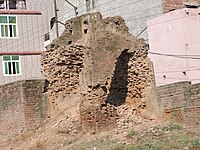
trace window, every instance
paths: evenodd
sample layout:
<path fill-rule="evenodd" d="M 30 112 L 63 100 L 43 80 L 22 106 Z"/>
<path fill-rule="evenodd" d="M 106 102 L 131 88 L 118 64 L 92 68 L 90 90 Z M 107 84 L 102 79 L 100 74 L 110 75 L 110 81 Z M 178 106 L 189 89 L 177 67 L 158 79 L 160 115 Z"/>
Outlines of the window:
<path fill-rule="evenodd" d="M 50 33 L 49 32 L 45 34 L 44 37 L 44 45 L 45 47 L 51 43 L 50 38 Z"/>
<path fill-rule="evenodd" d="M 0 0 L 0 9 L 26 9 L 26 0 Z"/>
<path fill-rule="evenodd" d="M 13 37 L 17 37 L 17 20 L 16 16 L 0 16 L 0 37 L 10 37 L 8 38 Z"/>
<path fill-rule="evenodd" d="M 14 55 L 10 56 L 3 56 L 3 65 L 4 75 L 8 76 L 13 75 L 19 75 L 20 73 L 20 57 L 17 55 Z"/>
<path fill-rule="evenodd" d="M 90 11 L 90 0 L 86 0 L 86 6 L 87 12 Z"/>
<path fill-rule="evenodd" d="M 92 0 L 92 9 L 94 9 L 96 7 L 95 0 Z"/>
<path fill-rule="evenodd" d="M 50 34 L 48 33 L 47 32 L 44 36 L 44 40 L 46 41 L 50 40 Z"/>
<path fill-rule="evenodd" d="M 96 7 L 95 0 L 86 0 L 86 8 L 87 12 L 90 11 L 90 10 L 95 8 Z"/>

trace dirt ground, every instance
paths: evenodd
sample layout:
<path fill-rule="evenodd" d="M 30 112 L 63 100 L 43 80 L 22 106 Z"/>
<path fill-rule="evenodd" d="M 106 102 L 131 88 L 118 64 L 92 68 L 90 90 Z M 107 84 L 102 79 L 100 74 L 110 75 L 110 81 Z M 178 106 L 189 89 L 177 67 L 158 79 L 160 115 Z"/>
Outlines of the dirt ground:
<path fill-rule="evenodd" d="M 156 122 L 155 120 L 149 121 L 144 121 L 134 125 L 130 128 L 126 129 L 121 129 L 117 128 L 107 132 L 96 133 L 92 132 L 88 133 L 83 132 L 80 124 L 78 120 L 79 115 L 77 99 L 68 103 L 68 105 L 62 105 L 67 107 L 62 109 L 65 110 L 57 115 L 60 117 L 55 117 L 54 119 L 50 119 L 45 121 L 44 125 L 35 130 L 24 133 L 14 139 L 10 139 L 0 144 L 0 150 L 141 150 L 184 150 L 200 150 L 200 134 L 187 132 L 182 126 L 177 123 L 173 122 Z"/>

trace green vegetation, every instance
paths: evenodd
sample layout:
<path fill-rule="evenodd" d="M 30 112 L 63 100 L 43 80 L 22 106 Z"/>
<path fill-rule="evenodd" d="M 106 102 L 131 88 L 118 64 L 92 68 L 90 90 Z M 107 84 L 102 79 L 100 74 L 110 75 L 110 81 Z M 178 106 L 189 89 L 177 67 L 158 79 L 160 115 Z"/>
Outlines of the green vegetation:
<path fill-rule="evenodd" d="M 181 130 L 183 129 L 181 125 L 175 122 L 170 122 L 170 124 L 165 126 L 159 125 L 160 126 L 155 126 L 154 129 L 162 131 L 173 131 L 178 130 L 176 131 Z"/>
<path fill-rule="evenodd" d="M 84 142 L 75 146 L 72 147 L 71 150 L 93 150 L 94 145 L 95 146 L 97 150 L 183 150 L 185 147 L 185 149 L 194 150 L 199 150 L 200 148 L 200 139 L 198 138 L 195 139 L 191 138 L 191 139 L 185 135 L 177 135 L 179 136 L 168 137 L 161 139 L 151 141 L 141 142 L 135 144 L 125 145 L 116 141 L 107 140 L 99 139 L 95 141 L 88 142 Z"/>
<path fill-rule="evenodd" d="M 94 146 L 98 150 L 181 150 L 185 149 L 192 150 L 200 150 L 200 136 L 196 133 L 188 133 L 183 130 L 181 126 L 177 123 L 171 123 L 167 125 L 162 125 L 156 126 L 150 130 L 149 131 L 145 130 L 138 132 L 140 131 L 136 131 L 133 129 L 129 130 L 126 136 L 127 140 L 123 143 L 122 143 L 118 141 L 114 141 L 108 138 L 103 139 L 99 139 L 92 141 L 86 141 L 70 147 L 70 150 L 93 150 Z"/>
<path fill-rule="evenodd" d="M 131 139 L 132 138 L 138 134 L 139 133 L 134 130 L 134 129 L 130 129 L 132 130 L 129 130 L 127 136 L 126 137 Z"/>
<path fill-rule="evenodd" d="M 71 147 L 70 150 L 93 150 L 93 149 L 95 146 L 97 150 L 118 150 L 118 149 L 121 145 L 115 141 L 112 141 L 108 139 L 98 139 L 94 141 L 83 142 L 77 145 Z"/>

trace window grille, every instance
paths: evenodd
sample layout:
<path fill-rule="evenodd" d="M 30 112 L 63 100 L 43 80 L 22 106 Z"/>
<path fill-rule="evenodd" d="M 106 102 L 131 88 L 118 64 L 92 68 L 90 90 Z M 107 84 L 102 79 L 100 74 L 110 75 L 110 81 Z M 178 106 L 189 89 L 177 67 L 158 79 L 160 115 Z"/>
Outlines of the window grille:
<path fill-rule="evenodd" d="M 17 17 L 15 16 L 0 16 L 0 37 L 3 38 L 8 38 L 17 37 Z"/>
<path fill-rule="evenodd" d="M 4 74 L 5 76 L 20 75 L 20 57 L 17 55 L 10 55 L 12 56 L 7 55 L 9 56 L 3 56 L 3 64 Z"/>
<path fill-rule="evenodd" d="M 0 0 L 0 9 L 21 9 L 19 10 L 23 9 L 26 9 L 26 0 Z"/>

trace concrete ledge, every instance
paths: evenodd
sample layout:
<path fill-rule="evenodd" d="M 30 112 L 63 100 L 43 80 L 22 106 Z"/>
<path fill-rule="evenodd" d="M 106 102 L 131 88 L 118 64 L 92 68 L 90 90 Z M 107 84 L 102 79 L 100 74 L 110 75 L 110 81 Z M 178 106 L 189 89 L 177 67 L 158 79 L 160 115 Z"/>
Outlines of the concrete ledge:
<path fill-rule="evenodd" d="M 0 10 L 0 14 L 10 14 L 14 15 L 12 14 L 19 15 L 41 15 L 41 12 L 40 11 L 30 10 Z"/>
<path fill-rule="evenodd" d="M 19 51 L 17 52 L 0 52 L 0 55 L 41 55 L 42 53 L 42 51 L 20 51 L 22 52 Z"/>

